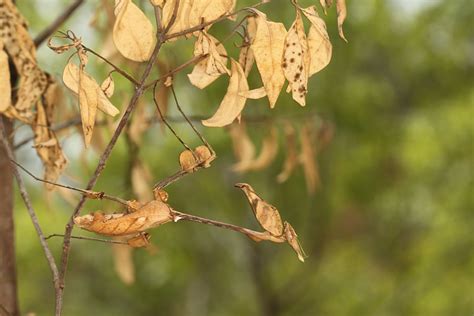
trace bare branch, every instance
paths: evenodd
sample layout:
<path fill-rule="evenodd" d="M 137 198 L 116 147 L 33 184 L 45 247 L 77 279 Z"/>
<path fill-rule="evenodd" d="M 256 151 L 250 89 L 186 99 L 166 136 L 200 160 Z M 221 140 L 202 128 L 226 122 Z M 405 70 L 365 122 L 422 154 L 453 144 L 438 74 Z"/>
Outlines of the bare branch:
<path fill-rule="evenodd" d="M 71 5 L 64 10 L 64 12 L 59 15 L 47 28 L 42 31 L 35 37 L 34 42 L 35 46 L 38 47 L 50 36 L 69 18 L 84 2 L 84 0 L 75 0 Z"/>
<path fill-rule="evenodd" d="M 44 235 L 33 207 L 24 183 L 21 177 L 18 169 L 16 165 L 12 163 L 11 165 L 18 185 L 21 196 L 24 202 L 37 234 L 40 240 L 41 245 L 46 258 L 48 262 L 49 267 L 52 273 L 54 286 L 56 294 L 56 302 L 62 299 L 61 295 L 60 282 L 60 278 L 58 268 L 55 261 L 52 253 L 47 243 Z M 8 156 L 10 160 L 14 161 L 14 155 L 11 147 L 8 141 L 3 121 L 3 119 L 0 119 L 0 134 L 3 145 Z"/>

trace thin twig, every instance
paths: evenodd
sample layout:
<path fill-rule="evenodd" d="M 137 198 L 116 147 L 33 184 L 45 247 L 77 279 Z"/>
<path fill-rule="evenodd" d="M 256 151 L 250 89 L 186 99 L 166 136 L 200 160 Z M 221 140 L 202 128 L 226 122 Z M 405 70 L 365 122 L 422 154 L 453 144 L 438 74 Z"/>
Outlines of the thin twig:
<path fill-rule="evenodd" d="M 60 278 L 59 271 L 52 253 L 45 239 L 44 235 L 33 207 L 24 183 L 19 171 L 16 165 L 12 163 L 11 165 L 17 182 L 20 193 L 28 212 L 40 241 L 42 248 L 48 263 L 50 269 L 52 273 L 54 286 L 56 295 L 56 303 L 61 299 Z M 10 160 L 14 160 L 14 155 L 11 147 L 8 141 L 3 121 L 0 117 L 0 134 L 4 148 Z"/>
<path fill-rule="evenodd" d="M 36 176 L 20 164 L 14 160 L 11 160 L 11 162 L 21 169 L 34 179 L 41 182 L 71 190 L 82 193 L 85 197 L 93 199 L 104 199 L 113 201 L 121 204 L 128 207 L 129 205 L 128 201 L 122 199 L 114 196 L 109 195 L 104 192 L 98 192 L 89 190 L 85 190 L 78 188 L 66 185 L 61 184 L 40 178 Z"/>
<path fill-rule="evenodd" d="M 71 239 L 75 239 L 84 240 L 101 242 L 106 243 L 119 244 L 128 245 L 128 243 L 123 241 L 108 239 L 104 239 L 91 237 L 75 236 L 71 235 L 70 237 Z M 59 234 L 52 234 L 44 238 L 47 240 L 54 237 L 65 237 L 65 235 Z"/>
<path fill-rule="evenodd" d="M 126 110 L 106 148 L 100 158 L 99 163 L 96 168 L 93 175 L 87 185 L 86 190 L 90 190 L 93 188 L 106 165 L 108 159 L 118 139 L 126 125 L 141 96 L 144 92 L 145 82 L 150 74 L 159 52 L 165 40 L 165 33 L 169 30 L 176 19 L 177 7 L 179 4 L 179 0 L 177 0 L 175 9 L 171 18 L 170 22 L 162 33 L 157 33 L 157 41 L 152 53 L 139 82 Z M 74 210 L 65 229 L 61 259 L 60 274 L 59 278 L 60 286 L 59 300 L 56 303 L 56 315 L 60 315 L 62 310 L 65 279 L 69 256 L 70 252 L 72 231 L 74 227 L 74 219 L 80 212 L 86 200 L 85 196 L 83 196 Z"/>
<path fill-rule="evenodd" d="M 84 0 L 75 0 L 72 4 L 63 11 L 47 28 L 42 31 L 35 37 L 34 42 L 35 46 L 38 47 L 50 36 L 81 6 L 84 2 Z"/>

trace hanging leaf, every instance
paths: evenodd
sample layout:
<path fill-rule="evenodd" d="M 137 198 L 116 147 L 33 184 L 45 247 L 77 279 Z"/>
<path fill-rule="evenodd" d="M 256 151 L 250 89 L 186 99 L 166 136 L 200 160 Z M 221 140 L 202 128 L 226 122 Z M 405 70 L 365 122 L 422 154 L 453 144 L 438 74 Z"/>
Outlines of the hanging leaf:
<path fill-rule="evenodd" d="M 242 68 L 239 63 L 232 59 L 231 60 L 231 75 L 228 88 L 225 96 L 215 114 L 211 118 L 202 121 L 203 125 L 210 127 L 222 127 L 231 124 L 240 114 L 245 106 L 246 98 L 239 95 L 240 92 L 249 90 L 248 84 Z"/>
<path fill-rule="evenodd" d="M 301 10 L 311 23 L 307 39 L 310 59 L 310 63 L 308 77 L 309 77 L 326 67 L 330 62 L 332 54 L 332 45 L 329 38 L 324 20 L 319 17 L 314 6 Z"/>
<path fill-rule="evenodd" d="M 285 77 L 282 68 L 282 59 L 285 37 L 287 33 L 284 24 L 267 21 L 266 15 L 257 10 L 253 10 L 257 13 L 256 20 L 256 30 L 255 37 L 251 45 L 251 48 L 255 57 L 255 59 L 271 108 L 275 106 L 278 97 L 285 81 Z"/>
<path fill-rule="evenodd" d="M 239 188 L 243 191 L 247 198 L 257 220 L 264 229 L 274 236 L 281 236 L 283 233 L 283 223 L 277 208 L 267 202 L 258 196 L 250 185 L 245 183 L 239 183 L 234 186 Z"/>
<path fill-rule="evenodd" d="M 91 81 L 85 79 L 84 71 L 79 72 L 79 104 L 81 116 L 82 125 L 83 133 L 85 141 L 85 146 L 88 147 L 90 143 L 92 136 L 93 130 L 95 125 L 95 121 L 96 113 L 99 101 L 97 90 Z"/>
<path fill-rule="evenodd" d="M 0 113 L 3 112 L 11 106 L 11 90 L 10 75 L 8 59 L 8 55 L 4 52 L 0 40 L 0 82 L 3 82 L 0 85 Z"/>
<path fill-rule="evenodd" d="M 244 124 L 239 124 L 235 123 L 231 125 L 229 130 L 233 146 L 234 155 L 237 157 L 237 163 L 233 165 L 232 169 L 237 172 L 247 169 L 249 165 L 251 165 L 254 159 L 255 153 L 255 147 L 252 142 L 248 135 Z"/>
<path fill-rule="evenodd" d="M 131 182 L 134 195 L 140 202 L 149 201 L 153 199 L 152 193 L 150 189 L 152 181 L 152 177 L 150 172 L 146 165 L 141 161 L 139 159 L 135 159 L 132 167 L 131 174 Z"/>
<path fill-rule="evenodd" d="M 307 93 L 308 73 L 310 62 L 310 58 L 308 52 L 308 45 L 304 29 L 302 18 L 299 10 L 296 10 L 296 18 L 285 39 L 285 47 L 283 61 L 282 65 L 286 79 L 289 81 L 289 89 L 291 89 L 293 99 L 303 107 L 305 104 L 305 97 Z"/>
<path fill-rule="evenodd" d="M 267 167 L 275 158 L 278 152 L 278 134 L 276 128 L 271 128 L 270 132 L 267 136 L 263 141 L 261 152 L 257 158 L 235 168 L 234 170 L 240 172 L 254 171 L 261 170 Z"/>
<path fill-rule="evenodd" d="M 304 262 L 307 256 L 304 251 L 299 242 L 298 237 L 295 231 L 291 225 L 287 222 L 285 222 L 284 225 L 284 234 L 287 241 L 297 254 L 298 258 L 301 262 Z"/>
<path fill-rule="evenodd" d="M 113 37 L 114 43 L 119 52 L 126 58 L 134 61 L 141 62 L 146 61 L 150 58 L 156 42 L 155 32 L 151 23 L 143 12 L 130 0 L 115 0 L 115 8 L 114 13 L 116 17 L 113 29 Z"/>
<path fill-rule="evenodd" d="M 343 24 L 347 16 L 347 9 L 346 5 L 345 0 L 336 0 L 337 15 L 338 31 L 340 37 L 346 42 L 348 41 L 345 37 L 343 30 Z"/>
<path fill-rule="evenodd" d="M 102 83 L 101 86 L 100 86 L 105 95 L 109 98 L 112 96 L 114 92 L 115 86 L 114 82 L 110 74 L 109 75 Z"/>
<path fill-rule="evenodd" d="M 200 61 L 195 65 L 191 74 L 188 74 L 188 78 L 193 85 L 201 89 L 206 87 L 213 82 L 223 74 L 226 73 L 230 75 L 230 73 L 227 67 L 227 54 L 224 47 L 219 42 L 216 38 L 204 32 L 200 32 L 195 44 L 194 53 L 195 57 L 207 55 L 207 57 Z"/>
<path fill-rule="evenodd" d="M 255 17 L 252 16 L 247 19 L 247 26 L 245 29 L 245 36 L 243 46 L 240 50 L 239 57 L 239 63 L 244 70 L 246 76 L 247 78 L 255 61 L 254 53 L 250 46 L 254 40 L 257 28 L 257 23 Z"/>

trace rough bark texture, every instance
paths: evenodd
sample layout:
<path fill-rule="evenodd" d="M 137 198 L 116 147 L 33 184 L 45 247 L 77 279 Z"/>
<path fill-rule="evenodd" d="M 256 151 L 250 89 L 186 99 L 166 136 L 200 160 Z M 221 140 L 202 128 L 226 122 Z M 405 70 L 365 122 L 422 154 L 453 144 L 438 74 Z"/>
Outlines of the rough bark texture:
<path fill-rule="evenodd" d="M 13 174 L 10 167 L 10 163 L 4 149 L 0 144 L 0 315 L 10 315 L 15 316 L 19 315 L 17 295 L 17 282 L 16 273 L 15 250 L 14 234 L 13 215 L 13 204 L 14 200 L 13 183 Z M 0 115 L 0 119 L 3 119 L 8 135 L 12 132 L 12 122 Z"/>

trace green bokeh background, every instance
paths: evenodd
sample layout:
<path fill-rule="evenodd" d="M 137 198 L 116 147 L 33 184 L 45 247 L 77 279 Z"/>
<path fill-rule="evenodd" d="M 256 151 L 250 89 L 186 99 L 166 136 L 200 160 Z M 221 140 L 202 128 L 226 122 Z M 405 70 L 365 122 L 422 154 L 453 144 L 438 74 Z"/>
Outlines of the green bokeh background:
<path fill-rule="evenodd" d="M 262 196 L 280 209 L 282 216 L 294 225 L 309 256 L 303 265 L 289 247 L 265 242 L 257 244 L 236 233 L 193 223 L 169 224 L 153 231 L 153 241 L 160 249 L 154 256 L 141 249 L 135 251 L 136 283 L 124 285 L 115 274 L 111 246 L 101 243 L 74 241 L 67 275 L 64 315 L 413 315 L 474 315 L 474 209 L 473 205 L 474 125 L 474 7 L 470 1 L 348 1 L 348 18 L 344 28 L 349 44 L 338 39 L 334 8 L 326 18 L 334 50 L 332 61 L 326 69 L 310 79 L 307 107 L 301 108 L 283 92 L 275 109 L 271 111 L 264 100 L 249 102 L 243 117 L 261 116 L 290 117 L 296 126 L 302 125 L 301 117 L 317 112 L 314 125 L 322 119 L 331 123 L 336 130 L 332 142 L 318 157 L 323 187 L 312 197 L 307 194 L 301 168 L 283 185 L 275 181 L 284 159 L 284 151 L 267 170 L 241 175 L 232 172 L 230 167 L 235 161 L 226 130 L 198 127 L 215 147 L 219 158 L 210 169 L 202 170 L 169 187 L 170 203 L 179 210 L 252 228 L 258 227 L 242 194 L 232 184 L 249 181 Z M 54 297 L 50 273 L 27 213 L 18 197 L 15 210 L 20 301 L 22 311 L 45 315 L 53 314 Z M 147 131 L 139 154 L 157 181 L 176 170 L 179 143 L 158 125 Z M 188 114 L 211 116 L 226 90 L 227 79 L 221 78 L 204 92 L 192 87 L 186 77 L 189 68 L 175 78 L 178 96 Z M 54 193 L 48 200 L 40 183 L 27 181 L 45 234 L 62 233 L 72 207 Z M 128 173 L 129 149 L 125 141 L 120 140 L 96 189 L 125 198 L 132 198 Z M 83 148 L 80 135 L 63 134 L 61 140 L 70 162 L 63 182 L 83 187 L 95 168 L 99 155 L 90 149 L 85 156 L 86 165 L 79 158 Z M 38 33 L 66 5 L 66 1 L 31 1 L 18 1 L 20 9 L 30 22 L 32 33 Z M 100 51 L 104 37 L 87 25 L 97 8 L 97 1 L 88 1 L 64 27 L 76 31 L 88 46 Z M 191 57 L 193 40 L 166 45 L 161 58 L 166 64 L 178 65 Z M 262 8 L 271 19 L 290 25 L 295 14 L 288 1 L 277 0 Z M 43 45 L 38 53 L 41 65 L 59 79 L 67 56 L 58 56 Z M 18 159 L 38 174 L 42 170 L 32 148 L 18 150 Z M 116 75 L 118 92 L 112 101 L 123 109 L 123 98 L 132 94 L 130 86 Z M 258 146 L 270 125 L 266 123 L 249 124 L 250 134 Z M 108 68 L 91 57 L 88 71 L 102 79 Z M 192 146 L 200 143 L 184 124 L 175 124 L 177 129 Z M 87 202 L 84 212 L 98 209 L 113 210 L 117 205 L 104 202 Z M 223 39 L 232 27 L 232 22 L 214 26 L 214 35 Z M 240 43 L 237 36 L 226 42 L 230 56 L 237 57 L 233 42 Z M 49 241 L 54 253 L 59 256 L 61 244 L 59 239 Z M 280 129 L 280 141 L 284 145 L 281 119 L 271 123 Z M 26 130 L 19 129 L 16 140 L 29 135 Z M 260 82 L 255 72 L 250 81 L 256 87 Z M 127 66 L 130 72 L 141 71 L 137 66 Z M 300 1 L 305 6 L 319 1 Z M 239 0 L 239 7 L 251 3 Z M 76 229 L 76 235 L 89 235 Z M 63 106 L 73 108 L 73 101 Z M 172 105 L 170 115 L 177 114 Z M 143 0 L 143 7 L 151 7 Z"/>

